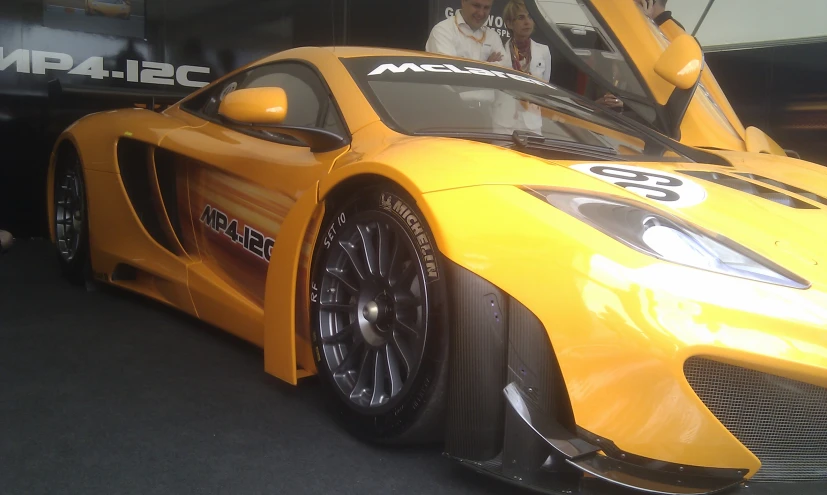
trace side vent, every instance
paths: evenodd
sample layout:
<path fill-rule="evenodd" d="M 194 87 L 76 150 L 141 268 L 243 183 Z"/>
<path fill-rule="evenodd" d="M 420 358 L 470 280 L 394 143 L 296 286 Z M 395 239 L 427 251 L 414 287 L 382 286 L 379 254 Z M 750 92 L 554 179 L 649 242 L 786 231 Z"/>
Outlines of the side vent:
<path fill-rule="evenodd" d="M 736 177 L 721 173 L 702 171 L 680 171 L 684 174 L 721 185 L 789 207 L 799 209 L 818 209 L 816 206 L 770 188 L 747 181 Z"/>
<path fill-rule="evenodd" d="M 170 152 L 162 148 L 156 148 L 154 152 L 155 154 L 155 164 L 158 181 L 163 204 L 168 216 L 175 235 L 178 239 L 182 239 L 182 227 L 179 209 L 178 186 L 178 179 L 174 163 L 174 155 Z"/>
<path fill-rule="evenodd" d="M 479 462 L 493 459 L 502 451 L 504 430 L 505 408 L 502 391 L 506 384 L 508 303 L 506 295 L 492 284 L 456 264 L 447 262 L 451 287 L 451 310 L 449 404 L 446 426 L 447 432 L 445 450 L 450 456 Z"/>
<path fill-rule="evenodd" d="M 131 204 L 143 227 L 156 242 L 172 253 L 176 253 L 178 250 L 167 237 L 161 224 L 160 216 L 165 214 L 157 208 L 153 200 L 156 185 L 152 183 L 153 179 L 151 145 L 130 138 L 121 138 L 117 144 L 117 156 L 121 179 Z"/>
<path fill-rule="evenodd" d="M 134 281 L 137 279 L 138 271 L 136 268 L 130 265 L 119 263 L 113 272 L 111 277 L 112 281 Z"/>
<path fill-rule="evenodd" d="M 450 457 L 481 464 L 502 462 L 507 437 L 505 387 L 513 383 L 543 416 L 574 432 L 576 427 L 566 387 L 546 329 L 538 317 L 522 304 L 486 280 L 458 265 L 446 260 L 447 272 L 451 289 L 451 307 L 449 404 L 446 424 L 445 453 Z M 530 455 L 525 444 L 518 447 Z M 541 465 L 547 455 L 539 459 Z"/>
<path fill-rule="evenodd" d="M 562 378 L 562 373 L 546 329 L 538 317 L 525 306 L 513 298 L 509 297 L 508 314 L 508 383 L 515 383 L 523 390 L 527 397 L 535 402 L 539 411 L 566 427 L 571 431 L 577 431 L 565 383 Z"/>
<path fill-rule="evenodd" d="M 827 205 L 827 199 L 822 196 L 788 184 L 759 175 L 747 173 L 738 173 L 737 175 L 745 177 L 754 180 L 762 182 L 777 188 L 782 189 L 817 202 L 823 205 Z"/>

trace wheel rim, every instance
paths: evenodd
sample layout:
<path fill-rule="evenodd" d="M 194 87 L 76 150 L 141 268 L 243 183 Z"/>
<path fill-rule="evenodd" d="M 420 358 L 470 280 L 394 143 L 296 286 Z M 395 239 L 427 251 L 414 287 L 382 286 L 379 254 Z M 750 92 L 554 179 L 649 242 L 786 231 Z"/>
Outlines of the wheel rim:
<path fill-rule="evenodd" d="M 426 340 L 428 313 L 428 289 L 425 281 L 423 264 L 416 254 L 416 247 L 403 226 L 395 218 L 381 212 L 364 212 L 350 219 L 338 242 L 332 245 L 322 265 L 323 275 L 321 282 L 318 315 L 320 324 L 322 353 L 339 392 L 349 405 L 363 412 L 377 414 L 396 406 L 410 387 L 422 360 Z"/>
<path fill-rule="evenodd" d="M 61 255 L 66 261 L 70 261 L 74 258 L 78 251 L 84 218 L 82 201 L 83 195 L 83 187 L 81 179 L 74 169 L 64 171 L 62 175 L 56 177 L 55 198 L 55 218 L 57 246 Z"/>

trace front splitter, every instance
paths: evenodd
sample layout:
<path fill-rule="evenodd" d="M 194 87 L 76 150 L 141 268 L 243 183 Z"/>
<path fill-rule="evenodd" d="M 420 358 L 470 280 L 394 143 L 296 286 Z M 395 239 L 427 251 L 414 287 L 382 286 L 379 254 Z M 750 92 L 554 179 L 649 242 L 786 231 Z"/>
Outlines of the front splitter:
<path fill-rule="evenodd" d="M 473 470 L 531 491 L 553 495 L 638 495 L 642 493 L 664 495 L 704 495 L 721 494 L 744 495 L 827 495 L 827 481 L 786 483 L 764 482 L 751 482 L 743 478 L 747 469 L 728 469 L 680 466 L 623 453 L 624 460 L 606 455 L 612 442 L 594 436 L 585 431 L 583 435 L 573 433 L 543 413 L 515 382 L 511 382 L 503 391 L 506 397 L 505 432 L 501 455 L 486 461 L 474 461 L 445 454 L 450 458 Z"/>

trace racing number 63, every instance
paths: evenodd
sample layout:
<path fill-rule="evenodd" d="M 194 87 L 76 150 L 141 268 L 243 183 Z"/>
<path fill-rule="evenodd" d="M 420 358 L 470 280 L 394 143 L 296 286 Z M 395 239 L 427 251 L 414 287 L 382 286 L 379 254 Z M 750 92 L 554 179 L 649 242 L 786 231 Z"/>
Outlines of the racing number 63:
<path fill-rule="evenodd" d="M 660 196 L 654 196 L 648 193 L 645 196 L 655 200 L 672 202 L 680 199 L 680 195 L 673 189 L 683 185 L 683 181 L 680 179 L 659 174 L 621 169 L 608 166 L 596 166 L 591 168 L 591 172 L 611 178 L 622 179 L 618 181 L 614 181 L 614 184 L 628 189 L 637 188 L 660 193 Z M 655 184 L 647 184 L 651 179 Z"/>
<path fill-rule="evenodd" d="M 687 179 L 679 177 L 667 172 L 626 165 L 614 164 L 609 165 L 599 164 L 579 164 L 571 167 L 604 181 L 626 189 L 641 196 L 675 207 L 683 207 L 695 205 L 703 201 L 706 197 L 706 191 L 699 185 Z"/>

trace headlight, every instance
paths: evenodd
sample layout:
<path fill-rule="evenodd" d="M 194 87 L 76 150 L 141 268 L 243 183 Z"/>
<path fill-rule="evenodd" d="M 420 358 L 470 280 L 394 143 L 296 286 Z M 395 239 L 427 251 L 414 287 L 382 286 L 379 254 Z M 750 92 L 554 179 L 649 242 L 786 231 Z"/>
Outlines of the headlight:
<path fill-rule="evenodd" d="M 703 232 L 684 221 L 644 206 L 618 200 L 567 192 L 530 190 L 532 193 L 542 198 L 555 207 L 577 218 L 619 241 L 641 252 L 666 261 L 723 274 L 800 289 L 808 288 L 810 283 L 761 256 L 723 237 Z"/>

